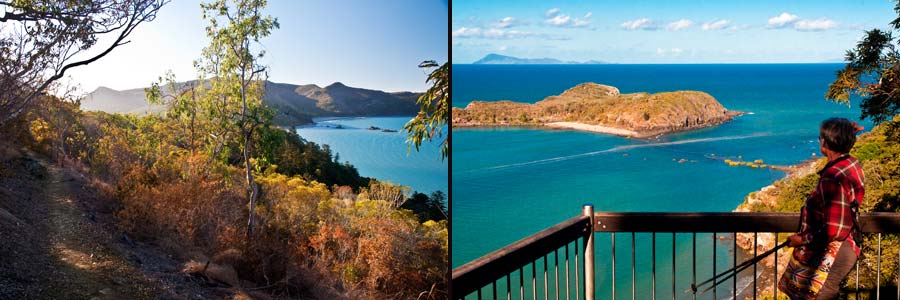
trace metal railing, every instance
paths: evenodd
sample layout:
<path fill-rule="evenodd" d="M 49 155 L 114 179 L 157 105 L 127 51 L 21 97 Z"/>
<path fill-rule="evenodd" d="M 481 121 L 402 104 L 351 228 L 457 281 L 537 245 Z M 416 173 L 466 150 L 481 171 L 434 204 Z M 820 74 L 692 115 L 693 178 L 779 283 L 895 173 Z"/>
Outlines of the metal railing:
<path fill-rule="evenodd" d="M 722 233 L 731 235 L 731 267 L 735 266 L 738 260 L 738 234 L 753 235 L 753 256 L 757 254 L 760 233 L 773 235 L 773 247 L 783 240 L 778 234 L 796 232 L 800 213 L 594 213 L 592 205 L 585 205 L 580 215 L 534 234 L 452 270 L 451 295 L 452 299 L 560 299 L 593 300 L 596 295 L 604 294 L 615 300 L 617 295 L 616 236 L 630 233 L 631 257 L 631 299 L 636 299 L 637 284 L 635 251 L 636 233 L 648 235 L 651 243 L 650 294 L 646 298 L 657 299 L 657 276 L 657 237 L 658 233 L 671 234 L 672 243 L 671 278 L 671 295 L 672 299 L 697 299 L 697 294 L 678 293 L 686 286 L 678 287 L 676 278 L 684 272 L 691 272 L 689 284 L 697 284 L 697 233 L 712 233 L 711 273 L 704 274 L 702 280 L 717 272 L 717 257 L 722 255 L 722 249 L 716 249 L 725 237 L 717 235 Z M 861 257 L 856 267 L 856 284 L 855 299 L 881 299 L 881 242 L 883 233 L 900 233 L 900 213 L 860 213 L 860 229 L 865 233 L 877 234 L 877 257 Z M 873 297 L 860 298 L 859 263 L 876 265 L 876 282 Z M 682 272 L 675 272 L 678 261 L 676 233 L 683 236 L 690 234 L 691 262 L 680 262 Z M 712 299 L 726 298 L 739 299 L 737 274 L 731 276 L 730 293 L 720 293 L 715 287 L 711 291 Z M 759 298 L 757 280 L 760 274 L 753 264 L 752 286 L 747 282 L 745 297 Z M 778 254 L 776 251 L 772 282 L 772 294 L 763 298 L 785 299 L 777 290 Z M 596 289 L 595 271 L 604 271 L 603 280 L 611 282 L 608 293 Z M 603 270 L 595 270 L 596 251 L 607 255 L 610 262 Z M 609 248 L 595 249 L 595 233 L 604 233 L 603 240 L 608 236 Z M 900 300 L 900 283 L 898 286 L 896 299 Z M 690 271 L 683 267 L 690 263 Z M 688 247 L 682 239 L 682 248 Z M 700 265 L 708 269 L 709 265 Z"/>

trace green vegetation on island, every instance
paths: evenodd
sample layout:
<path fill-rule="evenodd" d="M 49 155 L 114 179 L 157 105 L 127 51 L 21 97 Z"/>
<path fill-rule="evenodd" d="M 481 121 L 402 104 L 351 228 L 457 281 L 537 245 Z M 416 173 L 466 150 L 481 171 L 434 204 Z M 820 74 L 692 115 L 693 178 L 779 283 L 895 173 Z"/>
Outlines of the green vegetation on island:
<path fill-rule="evenodd" d="M 477 126 L 552 126 L 562 122 L 589 125 L 583 130 L 592 130 L 590 126 L 597 126 L 611 129 L 608 133 L 631 136 L 644 137 L 673 132 L 707 127 L 727 122 L 740 113 L 726 110 L 715 98 L 705 92 L 691 91 L 664 92 L 654 94 L 642 93 L 620 94 L 618 88 L 594 83 L 582 83 L 565 91 L 560 95 L 548 97 L 534 104 L 520 103 L 509 101 L 486 102 L 482 101 L 473 101 L 465 109 L 453 108 L 452 123 L 454 127 Z"/>

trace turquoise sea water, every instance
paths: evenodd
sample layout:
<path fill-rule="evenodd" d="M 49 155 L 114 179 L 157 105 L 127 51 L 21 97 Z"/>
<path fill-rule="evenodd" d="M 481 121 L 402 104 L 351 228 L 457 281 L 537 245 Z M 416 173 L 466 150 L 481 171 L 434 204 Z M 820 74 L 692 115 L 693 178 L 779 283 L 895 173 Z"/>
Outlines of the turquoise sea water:
<path fill-rule="evenodd" d="M 453 65 L 453 107 L 463 107 L 473 100 L 535 102 L 580 83 L 590 81 L 618 87 L 622 93 L 698 90 L 711 94 L 728 109 L 749 112 L 731 122 L 711 128 L 667 135 L 651 140 L 630 139 L 576 131 L 505 128 L 454 129 L 452 148 L 452 266 L 457 266 L 580 213 L 583 203 L 592 203 L 597 211 L 620 212 L 730 212 L 749 194 L 785 176 L 781 171 L 726 166 L 720 159 L 764 160 L 767 164 L 788 165 L 799 163 L 818 153 L 817 125 L 826 118 L 836 116 L 857 120 L 859 116 L 858 101 L 850 107 L 825 101 L 824 94 L 842 64 L 753 64 L 747 65 L 565 65 L 509 66 Z M 672 236 L 666 232 L 657 237 L 657 298 L 671 300 Z M 691 234 L 678 234 L 676 243 L 677 299 L 688 299 L 690 295 L 681 293 L 691 284 Z M 630 234 L 617 235 L 617 297 L 631 298 Z M 639 234 L 637 238 L 637 299 L 650 299 L 650 235 Z M 598 296 L 609 298 L 611 287 L 609 234 L 597 235 Z M 701 281 L 712 276 L 712 235 L 703 233 L 697 236 L 698 261 L 697 280 Z M 717 271 L 731 267 L 731 240 L 717 242 Z M 719 287 L 719 298 L 732 291 L 730 282 Z M 739 291 L 746 283 L 746 278 L 738 283 Z M 868 129 L 870 122 L 860 122 Z"/>
<path fill-rule="evenodd" d="M 439 141 L 425 142 L 417 153 L 414 147 L 408 154 L 406 142 L 406 134 L 401 128 L 412 116 L 399 116 L 397 117 L 372 117 L 316 119 L 317 125 L 296 127 L 298 134 L 305 139 L 321 144 L 328 144 L 333 152 L 338 154 L 340 162 L 348 161 L 358 169 L 360 175 L 409 186 L 415 191 L 427 193 L 439 190 L 448 193 L 448 161 L 440 158 Z M 367 130 L 371 126 L 399 131 L 397 132 L 383 132 L 379 130 Z"/>

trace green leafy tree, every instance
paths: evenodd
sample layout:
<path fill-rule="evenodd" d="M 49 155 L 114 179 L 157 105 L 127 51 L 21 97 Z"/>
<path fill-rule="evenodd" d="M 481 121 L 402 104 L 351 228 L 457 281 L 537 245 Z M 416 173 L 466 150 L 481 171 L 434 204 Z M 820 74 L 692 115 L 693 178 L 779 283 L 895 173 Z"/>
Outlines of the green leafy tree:
<path fill-rule="evenodd" d="M 420 63 L 419 67 L 426 70 L 436 67 L 438 67 L 429 74 L 426 82 L 431 83 L 431 87 L 421 96 L 418 98 L 417 103 L 420 107 L 420 112 L 403 127 L 408 133 L 408 137 L 407 142 L 410 147 L 415 146 L 417 152 L 424 141 L 431 141 L 435 138 L 439 138 L 443 137 L 443 126 L 449 123 L 449 106 L 448 102 L 450 89 L 449 84 L 449 61 L 439 67 L 435 61 L 430 60 Z M 442 159 L 449 155 L 449 151 L 450 133 L 441 142 L 441 155 Z"/>
<path fill-rule="evenodd" d="M 896 38 L 892 35 L 900 28 L 900 17 L 891 22 L 890 30 L 873 29 L 866 31 L 862 39 L 855 48 L 846 52 L 846 59 L 848 63 L 845 68 L 837 72 L 837 78 L 829 87 L 825 99 L 849 105 L 851 95 L 856 94 L 863 98 L 860 106 L 862 110 L 861 119 L 869 118 L 877 124 L 892 119 L 900 109 L 900 54 L 894 44 Z M 900 15 L 900 2 L 893 9 Z"/>
<path fill-rule="evenodd" d="M 0 128 L 21 114 L 33 100 L 41 96 L 69 69 L 89 64 L 109 54 L 113 49 L 128 43 L 127 38 L 140 23 L 153 21 L 159 9 L 169 0 L 94 0 L 72 1 L 42 0 L 0 0 L 0 25 L 3 29 L 0 35 Z M 95 47 L 100 37 L 108 35 L 116 36 L 111 43 L 102 47 Z M 99 53 L 86 57 L 78 54 L 99 51 Z"/>
<path fill-rule="evenodd" d="M 219 0 L 211 3 L 202 3 L 203 18 L 210 22 L 206 29 L 210 43 L 203 51 L 203 58 L 196 64 L 203 74 L 211 76 L 206 105 L 207 113 L 217 121 L 220 128 L 230 128 L 234 130 L 221 133 L 222 137 L 219 144 L 224 145 L 232 135 L 240 145 L 249 193 L 249 213 L 247 234 L 251 236 L 254 224 L 255 207 L 259 194 L 259 188 L 254 179 L 254 161 L 253 136 L 258 127 L 270 124 L 274 113 L 263 105 L 262 100 L 267 67 L 259 65 L 258 61 L 265 53 L 252 48 L 260 44 L 260 39 L 269 35 L 272 30 L 278 28 L 279 24 L 275 18 L 262 15 L 260 11 L 266 6 L 266 0 Z"/>

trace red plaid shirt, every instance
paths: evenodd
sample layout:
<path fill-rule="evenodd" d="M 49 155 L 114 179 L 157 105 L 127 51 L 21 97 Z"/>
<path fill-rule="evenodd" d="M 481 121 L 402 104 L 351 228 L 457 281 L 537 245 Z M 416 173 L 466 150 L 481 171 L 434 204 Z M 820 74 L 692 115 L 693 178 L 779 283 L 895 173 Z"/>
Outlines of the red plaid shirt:
<path fill-rule="evenodd" d="M 854 216 L 851 210 L 852 201 L 856 201 L 858 205 L 863 200 L 864 194 L 863 180 L 864 176 L 861 164 L 855 158 L 845 154 L 826 165 L 819 173 L 820 177 L 816 188 L 810 195 L 801 211 L 801 230 L 800 234 L 803 239 L 805 250 L 812 252 L 807 254 L 815 255 L 821 247 L 832 241 L 843 240 L 850 242 L 858 257 L 860 249 L 853 239 Z"/>

